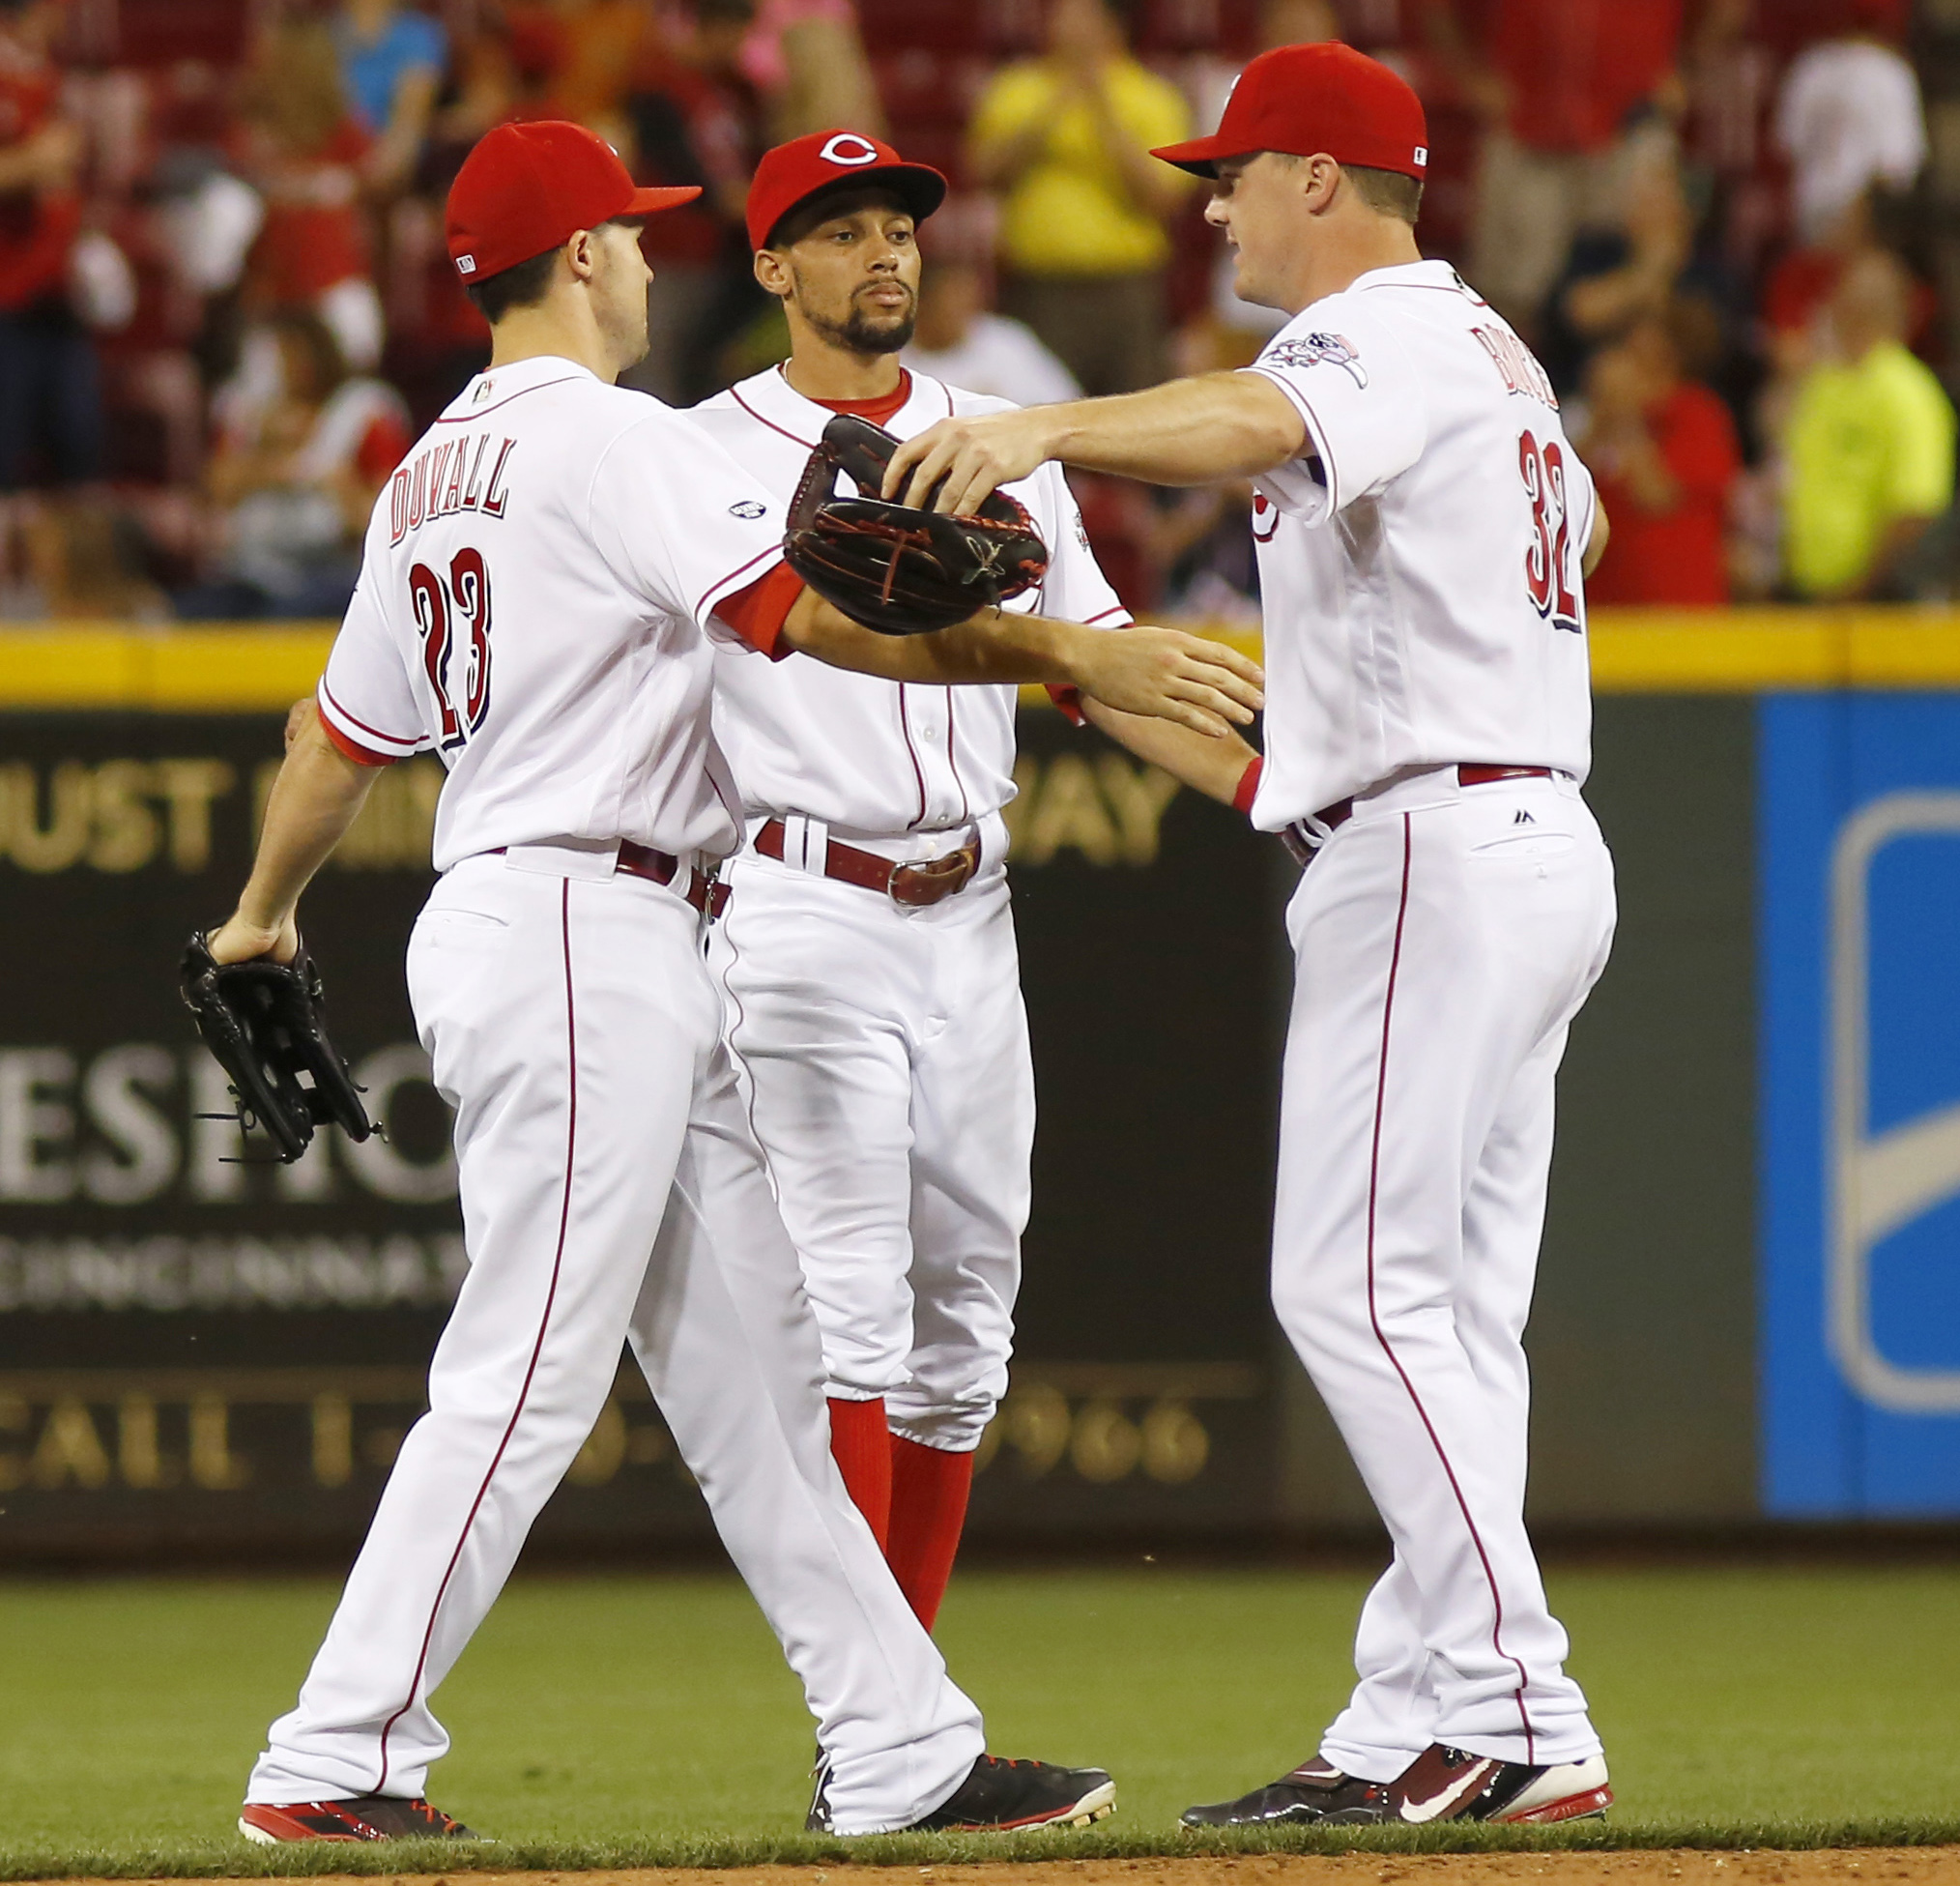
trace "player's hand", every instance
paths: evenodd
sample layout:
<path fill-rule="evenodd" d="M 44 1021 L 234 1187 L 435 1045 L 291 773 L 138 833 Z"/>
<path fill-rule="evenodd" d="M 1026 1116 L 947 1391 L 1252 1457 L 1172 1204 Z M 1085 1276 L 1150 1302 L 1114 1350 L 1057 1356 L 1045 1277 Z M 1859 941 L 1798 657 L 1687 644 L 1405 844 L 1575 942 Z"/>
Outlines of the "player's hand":
<path fill-rule="evenodd" d="M 1226 646 L 1178 630 L 1140 626 L 1117 630 L 1082 629 L 1068 653 L 1072 680 L 1083 692 L 1118 711 L 1166 719 L 1214 738 L 1224 738 L 1235 725 L 1249 724 L 1264 704 L 1262 669 Z"/>
<path fill-rule="evenodd" d="M 884 498 L 947 514 L 972 513 L 989 494 L 1001 485 L 1028 476 L 1052 454 L 1045 408 L 1027 408 L 997 414 L 942 421 L 899 446 L 888 465 L 882 488 Z"/>
<path fill-rule="evenodd" d="M 214 961 L 222 966 L 268 956 L 278 963 L 291 963 L 298 954 L 299 944 L 296 917 L 289 914 L 280 925 L 271 926 L 249 921 L 241 914 L 236 914 L 207 939 Z"/>

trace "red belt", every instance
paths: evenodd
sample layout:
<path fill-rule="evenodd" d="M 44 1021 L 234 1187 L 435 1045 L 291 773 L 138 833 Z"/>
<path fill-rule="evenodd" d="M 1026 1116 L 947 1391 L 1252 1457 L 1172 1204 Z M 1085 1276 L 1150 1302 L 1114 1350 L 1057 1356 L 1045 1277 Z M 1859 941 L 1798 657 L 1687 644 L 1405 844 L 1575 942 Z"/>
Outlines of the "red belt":
<path fill-rule="evenodd" d="M 1484 785 L 1510 779 L 1552 777 L 1554 769 L 1547 767 L 1476 764 L 1460 764 L 1455 769 L 1459 788 Z M 1306 863 L 1323 840 L 1308 828 L 1308 822 L 1299 822 L 1283 829 L 1282 838 L 1298 861 Z M 1347 822 L 1354 810 L 1355 799 L 1351 795 L 1314 813 L 1313 821 L 1330 832 Z"/>
<path fill-rule="evenodd" d="M 620 872 L 646 879 L 663 885 L 671 885 L 680 867 L 680 861 L 672 855 L 623 839 L 620 843 L 617 869 Z M 684 897 L 689 905 L 712 918 L 720 917 L 728 900 L 729 887 L 697 868 L 691 870 Z"/>
<path fill-rule="evenodd" d="M 978 871 L 982 853 L 977 841 L 939 857 L 916 863 L 902 863 L 830 839 L 826 845 L 822 875 L 889 896 L 897 904 L 914 909 L 933 906 L 963 889 Z M 780 861 L 785 857 L 786 826 L 777 818 L 764 824 L 754 841 L 758 854 Z"/>
<path fill-rule="evenodd" d="M 679 868 L 679 860 L 672 855 L 622 838 L 619 846 L 616 870 L 670 886 Z M 729 887 L 698 869 L 692 869 L 684 895 L 686 903 L 712 918 L 720 917 L 728 900 Z M 506 855 L 508 847 L 492 848 L 495 855 Z"/>

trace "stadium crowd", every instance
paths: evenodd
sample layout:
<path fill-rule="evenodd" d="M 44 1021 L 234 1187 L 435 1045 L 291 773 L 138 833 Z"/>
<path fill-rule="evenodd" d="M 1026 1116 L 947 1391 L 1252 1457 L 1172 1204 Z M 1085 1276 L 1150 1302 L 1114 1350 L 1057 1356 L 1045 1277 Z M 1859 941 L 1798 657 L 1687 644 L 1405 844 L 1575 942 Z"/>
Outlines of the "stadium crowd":
<path fill-rule="evenodd" d="M 1262 46 L 1339 37 L 1395 64 L 1425 97 L 1433 146 L 1422 231 L 1539 351 L 1607 498 L 1615 537 L 1591 592 L 1605 602 L 1947 598 L 1960 581 L 1948 325 L 1960 263 L 1943 245 L 1942 180 L 1920 88 L 1935 32 L 1904 0 L 0 0 L 0 618 L 331 617 L 350 593 L 366 509 L 410 441 L 487 357 L 487 332 L 444 257 L 442 198 L 474 139 L 511 117 L 572 117 L 608 136 L 643 182 L 703 185 L 698 203 L 648 225 L 652 349 L 633 383 L 685 404 L 782 356 L 786 331 L 751 275 L 741 209 L 751 167 L 769 143 L 827 126 L 878 132 L 953 176 L 957 193 L 922 232 L 929 266 L 911 361 L 969 388 L 1034 402 L 1250 361 L 1278 319 L 1238 302 L 1196 184 L 1147 152 L 1214 123 L 1239 64 Z M 1084 477 L 1083 512 L 1112 580 L 1134 608 L 1251 619 L 1257 597 L 1243 490 L 1174 493 Z"/>

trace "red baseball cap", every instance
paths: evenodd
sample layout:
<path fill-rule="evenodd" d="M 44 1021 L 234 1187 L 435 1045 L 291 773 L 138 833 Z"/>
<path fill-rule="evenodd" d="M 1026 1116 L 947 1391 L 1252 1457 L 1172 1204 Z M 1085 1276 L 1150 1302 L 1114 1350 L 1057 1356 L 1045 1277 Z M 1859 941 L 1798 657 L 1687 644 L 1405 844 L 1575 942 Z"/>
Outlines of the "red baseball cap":
<path fill-rule="evenodd" d="M 812 132 L 767 151 L 759 163 L 747 197 L 746 219 L 752 248 L 764 248 L 776 227 L 789 213 L 813 196 L 836 187 L 876 181 L 891 189 L 917 222 L 931 216 L 944 200 L 949 186 L 945 177 L 934 167 L 905 161 L 891 145 L 859 132 L 834 130 Z"/>
<path fill-rule="evenodd" d="M 1219 129 L 1210 136 L 1153 150 L 1153 156 L 1200 176 L 1215 177 L 1218 160 L 1269 151 L 1303 156 L 1324 153 L 1341 163 L 1400 173 L 1421 180 L 1429 161 L 1425 109 L 1413 89 L 1390 68 L 1337 41 L 1283 46 L 1258 55 L 1245 67 L 1227 100 Z"/>
<path fill-rule="evenodd" d="M 621 217 L 642 217 L 686 203 L 702 194 L 698 187 L 636 188 L 620 157 L 602 137 L 579 125 L 560 120 L 504 124 L 485 133 L 467 157 L 448 192 L 446 214 L 447 244 L 453 265 L 466 282 L 482 279 L 563 244 L 572 234 Z"/>

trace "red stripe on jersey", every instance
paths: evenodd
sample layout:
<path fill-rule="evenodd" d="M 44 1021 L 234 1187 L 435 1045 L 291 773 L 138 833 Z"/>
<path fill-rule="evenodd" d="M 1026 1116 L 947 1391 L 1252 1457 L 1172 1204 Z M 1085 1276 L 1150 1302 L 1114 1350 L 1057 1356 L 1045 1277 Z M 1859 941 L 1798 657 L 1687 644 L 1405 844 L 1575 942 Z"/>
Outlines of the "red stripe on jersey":
<path fill-rule="evenodd" d="M 395 763 L 396 756 L 378 753 L 359 743 L 341 730 L 324 713 L 318 716 L 320 726 L 332 745 L 346 758 L 357 765 L 369 768 L 387 767 Z"/>
<path fill-rule="evenodd" d="M 779 558 L 781 553 L 780 543 L 773 543 L 768 548 L 753 557 L 713 583 L 706 589 L 694 606 L 693 612 L 698 620 L 704 613 L 719 613 L 720 601 L 710 602 L 711 598 L 730 592 L 728 586 L 735 583 L 737 579 L 770 558 Z"/>
<path fill-rule="evenodd" d="M 738 388 L 730 389 L 731 395 L 741 408 L 757 421 L 806 450 L 815 450 L 819 442 L 815 440 L 806 440 L 767 418 L 747 402 L 742 396 Z"/>
<path fill-rule="evenodd" d="M 329 711 L 377 741 L 403 749 L 396 757 L 404 757 L 428 743 L 426 735 L 395 736 L 370 726 L 349 711 L 331 696 L 323 676 L 315 694 L 324 719 Z"/>

